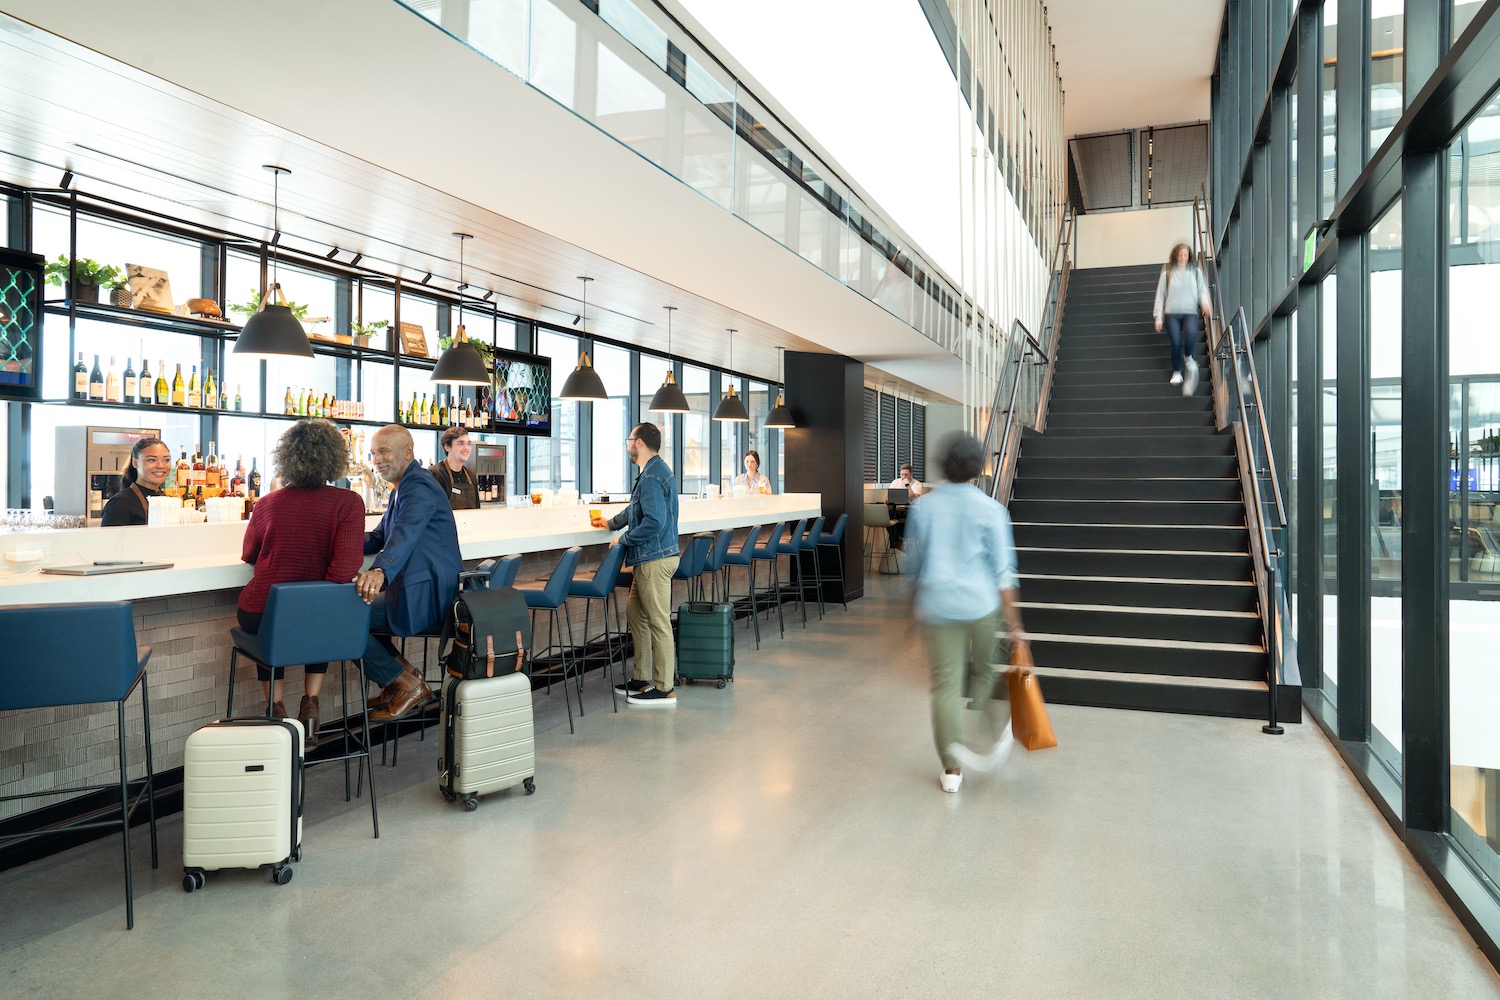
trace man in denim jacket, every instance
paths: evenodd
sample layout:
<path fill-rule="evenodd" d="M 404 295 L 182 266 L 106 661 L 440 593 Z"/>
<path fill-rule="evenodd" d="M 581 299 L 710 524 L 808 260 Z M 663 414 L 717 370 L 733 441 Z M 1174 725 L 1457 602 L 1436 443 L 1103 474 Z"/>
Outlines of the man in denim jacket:
<path fill-rule="evenodd" d="M 627 619 L 634 639 L 635 655 L 633 679 L 617 688 L 627 695 L 628 704 L 644 707 L 675 707 L 675 651 L 670 618 L 671 582 L 678 556 L 678 492 L 673 472 L 658 453 L 663 435 L 653 423 L 640 423 L 627 438 L 628 456 L 642 470 L 632 491 L 628 510 L 608 520 L 601 517 L 591 521 L 595 527 L 613 530 L 629 526 L 619 539 L 626 552 L 626 564 L 635 570 L 627 605 Z"/>

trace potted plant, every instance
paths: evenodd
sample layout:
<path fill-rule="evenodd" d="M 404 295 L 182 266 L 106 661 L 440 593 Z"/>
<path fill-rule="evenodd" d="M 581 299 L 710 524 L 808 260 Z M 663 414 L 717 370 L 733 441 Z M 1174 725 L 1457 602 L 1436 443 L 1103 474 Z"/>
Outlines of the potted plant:
<path fill-rule="evenodd" d="M 78 258 L 71 263 L 67 255 L 60 255 L 45 265 L 45 280 L 52 285 L 66 288 L 67 297 L 78 301 L 98 303 L 100 287 L 112 290 L 122 288 L 127 284 L 123 269 L 86 258 Z"/>
<path fill-rule="evenodd" d="M 259 291 L 252 288 L 247 302 L 230 304 L 229 309 L 234 312 L 242 314 L 247 320 L 261 309 L 261 295 Z M 307 316 L 309 306 L 291 301 L 286 300 L 278 304 L 286 305 L 298 320 L 304 320 Z"/>
<path fill-rule="evenodd" d="M 356 345 L 360 347 L 369 347 L 371 340 L 377 336 L 390 325 L 390 321 L 380 320 L 368 323 L 356 322 L 351 324 L 352 335 Z"/>

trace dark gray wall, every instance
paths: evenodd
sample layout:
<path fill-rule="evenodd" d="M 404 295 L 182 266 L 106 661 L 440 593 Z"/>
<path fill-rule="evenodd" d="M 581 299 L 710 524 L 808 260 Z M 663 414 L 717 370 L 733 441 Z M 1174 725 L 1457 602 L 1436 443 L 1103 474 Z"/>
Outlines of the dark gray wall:
<path fill-rule="evenodd" d="M 864 365 L 841 355 L 786 352 L 786 401 L 798 426 L 785 431 L 785 491 L 821 493 L 827 531 L 832 529 L 840 514 L 848 514 L 843 551 L 846 598 L 857 598 L 863 595 L 863 451 Z M 825 589 L 825 597 L 836 601 L 840 595 L 837 583 Z"/>

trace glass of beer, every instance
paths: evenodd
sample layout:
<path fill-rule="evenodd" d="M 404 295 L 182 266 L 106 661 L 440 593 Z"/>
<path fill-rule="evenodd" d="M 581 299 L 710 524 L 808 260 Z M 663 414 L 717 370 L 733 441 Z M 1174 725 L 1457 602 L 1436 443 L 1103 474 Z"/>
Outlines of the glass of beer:
<path fill-rule="evenodd" d="M 591 522 L 595 520 L 602 519 L 602 510 L 597 507 L 589 508 L 589 516 Z"/>

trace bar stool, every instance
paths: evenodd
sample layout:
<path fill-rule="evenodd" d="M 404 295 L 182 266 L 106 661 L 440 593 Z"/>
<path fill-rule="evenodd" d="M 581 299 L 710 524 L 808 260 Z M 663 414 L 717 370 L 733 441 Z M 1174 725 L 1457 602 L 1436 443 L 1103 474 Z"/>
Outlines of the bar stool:
<path fill-rule="evenodd" d="M 774 594 L 774 603 L 777 611 L 781 637 L 784 637 L 784 618 L 782 610 L 783 600 L 779 582 L 778 555 L 778 540 L 785 522 L 778 522 L 771 525 L 763 534 L 764 542 L 753 549 L 750 573 L 750 587 L 752 595 L 756 593 L 755 582 L 756 564 L 762 562 L 767 563 L 772 586 L 765 591 L 768 596 Z M 757 623 L 756 627 L 757 637 L 759 632 Z"/>
<path fill-rule="evenodd" d="M 785 539 L 779 540 L 776 545 L 777 555 L 789 555 L 789 575 L 788 590 L 795 589 L 800 603 L 805 595 L 802 588 L 800 556 L 803 537 L 807 533 L 808 519 L 801 519 L 788 531 Z M 805 603 L 802 608 L 804 628 L 806 624 Z M 779 559 L 777 564 L 778 586 L 779 584 Z M 796 581 L 793 583 L 792 576 L 795 571 Z"/>
<path fill-rule="evenodd" d="M 610 686 L 613 710 L 618 711 L 617 699 L 613 680 L 615 659 L 614 641 L 609 608 L 611 600 L 615 602 L 615 616 L 618 621 L 618 602 L 615 593 L 625 555 L 624 547 L 617 542 L 610 545 L 597 569 L 586 578 L 576 573 L 570 583 L 568 595 L 585 601 L 585 634 L 584 638 L 585 658 L 590 641 L 589 629 L 592 601 L 600 601 L 606 651 L 605 677 Z M 580 670 L 579 686 L 581 704 L 582 674 Z M 620 660 L 624 660 L 623 637 Z"/>
<path fill-rule="evenodd" d="M 712 543 L 705 562 L 704 573 L 711 577 L 711 595 L 710 600 L 714 603 L 720 603 L 720 581 L 726 572 L 728 552 L 733 539 L 733 529 L 722 529 Z M 726 602 L 728 590 L 726 581 L 724 588 Z"/>
<path fill-rule="evenodd" d="M 553 635 L 557 638 L 556 648 L 561 659 L 564 697 L 569 719 L 570 734 L 576 732 L 568 692 L 568 681 L 575 671 L 570 658 L 573 642 L 570 616 L 567 605 L 568 594 L 582 551 L 580 547 L 575 546 L 565 551 L 543 586 L 523 585 L 517 588 L 533 613 L 533 636 L 535 632 L 535 611 L 549 611 L 547 650 L 553 649 Z M 567 644 L 563 642 L 562 631 L 563 625 L 557 620 L 560 611 L 567 626 Z M 549 666 L 546 675 L 548 693 L 554 669 Z M 580 718 L 584 713 L 580 689 L 578 696 Z M 534 665 L 542 658 L 538 656 L 533 658 Z"/>
<path fill-rule="evenodd" d="M 514 586 L 524 557 L 520 554 L 509 554 L 494 562 L 487 584 L 488 588 L 509 587 Z"/>
<path fill-rule="evenodd" d="M 349 763 L 359 759 L 360 780 L 354 794 L 360 794 L 370 753 L 368 706 L 362 682 L 357 695 L 361 728 L 357 748 L 351 750 L 347 669 L 350 661 L 362 661 L 369 634 L 370 608 L 358 595 L 353 585 L 319 581 L 275 584 L 270 589 L 259 632 L 251 633 L 237 627 L 230 630 L 232 648 L 226 717 L 232 717 L 237 660 L 242 656 L 272 671 L 273 681 L 278 670 L 314 662 L 339 662 L 341 706 L 346 718 L 338 723 L 342 731 L 342 754 L 307 762 L 306 767 L 343 761 L 347 801 L 351 800 Z M 372 768 L 369 769 L 370 801 L 374 839 L 379 837 L 377 800 Z M 272 715 L 269 698 L 266 717 Z"/>
<path fill-rule="evenodd" d="M 700 578 L 704 573 L 708 555 L 713 543 L 712 533 L 699 533 L 692 536 L 688 544 L 681 548 L 678 565 L 671 578 L 671 582 L 683 581 L 687 583 L 685 600 L 689 602 L 702 599 L 702 584 Z M 675 595 L 672 599 L 675 604 Z"/>
<path fill-rule="evenodd" d="M 894 523 L 890 515 L 889 507 L 883 503 L 864 503 L 864 546 L 867 572 L 872 570 L 879 550 L 878 545 L 882 536 L 889 547 L 889 535 L 888 530 Z"/>
<path fill-rule="evenodd" d="M 746 570 L 750 612 L 748 626 L 753 622 L 756 646 L 758 650 L 760 641 L 758 614 L 753 577 L 753 555 L 761 530 L 761 526 L 752 526 L 738 549 L 726 549 L 723 558 L 724 590 L 726 600 L 733 605 L 732 586 L 732 569 L 736 566 L 743 566 Z"/>
<path fill-rule="evenodd" d="M 152 648 L 138 646 L 129 601 L 58 605 L 19 605 L 0 609 L 0 646 L 13 669 L 7 672 L 7 682 L 0 690 L 0 712 L 112 702 L 117 706 L 118 781 L 110 784 L 57 788 L 0 797 L 0 802 L 79 792 L 118 791 L 117 817 L 48 825 L 0 838 L 4 845 L 76 830 L 121 827 L 128 930 L 134 926 L 130 821 L 144 796 L 147 805 L 153 870 L 158 867 L 157 832 L 154 804 L 154 774 L 146 665 Z M 146 770 L 133 797 L 127 775 L 125 701 L 140 686 Z M 86 638 L 88 655 L 69 658 L 65 667 L 58 666 L 59 637 Z"/>
<path fill-rule="evenodd" d="M 841 587 L 841 599 L 845 610 L 847 611 L 846 583 L 842 558 L 843 544 L 848 517 L 846 513 L 841 513 L 838 518 L 831 533 L 826 532 L 818 534 L 814 554 L 814 563 L 820 588 L 825 579 L 822 569 L 821 559 L 817 551 L 825 547 L 832 547 L 837 555 L 838 569 L 838 577 Z"/>
<path fill-rule="evenodd" d="M 802 561 L 804 555 L 811 558 L 813 573 L 813 587 L 818 597 L 819 609 L 819 619 L 822 620 L 824 613 L 824 605 L 822 587 L 822 575 L 817 566 L 817 547 L 822 536 L 825 518 L 820 515 L 809 527 L 806 533 L 799 542 L 799 550 L 795 558 L 798 564 L 799 578 L 803 585 L 802 596 L 804 627 L 806 623 L 805 589 L 807 585 L 807 572 Z"/>

